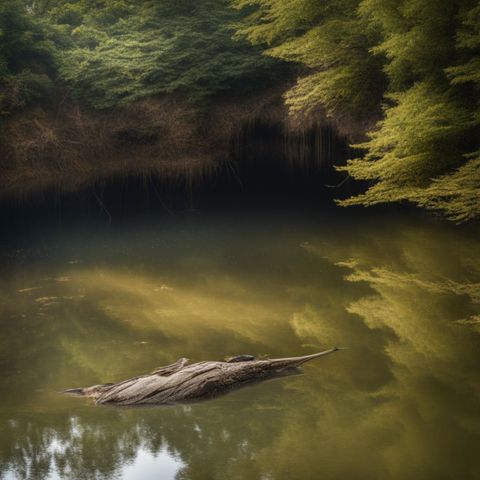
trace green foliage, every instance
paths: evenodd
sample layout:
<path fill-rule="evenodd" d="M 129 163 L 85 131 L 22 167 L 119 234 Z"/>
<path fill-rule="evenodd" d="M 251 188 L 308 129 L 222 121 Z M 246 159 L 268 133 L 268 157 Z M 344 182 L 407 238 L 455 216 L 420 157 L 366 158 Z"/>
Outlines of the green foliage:
<path fill-rule="evenodd" d="M 74 95 L 97 108 L 105 108 L 132 101 L 143 97 L 166 93 L 180 92 L 192 100 L 197 101 L 219 91 L 233 87 L 254 88 L 272 76 L 273 61 L 263 56 L 246 41 L 233 41 L 231 23 L 239 17 L 238 13 L 228 7 L 228 2 L 221 0 L 201 0 L 194 2 L 168 0 L 139 2 L 131 0 L 104 1 L 84 0 L 74 2 L 62 0 L 49 9 L 49 2 L 43 2 L 48 9 L 41 14 L 64 30 L 64 44 L 58 47 L 59 76 L 72 87 Z"/>
<path fill-rule="evenodd" d="M 464 62 L 446 69 L 447 74 L 451 80 L 452 84 L 456 85 L 468 83 L 474 83 L 478 89 L 480 86 L 480 57 L 479 53 L 480 49 L 480 4 L 468 11 L 463 16 L 463 21 L 457 36 L 457 45 L 460 55 Z"/>
<path fill-rule="evenodd" d="M 73 97 L 97 108 L 107 108 L 152 95 L 177 92 L 193 101 L 202 100 L 220 91 L 232 88 L 246 91 L 260 87 L 272 81 L 278 72 L 278 62 L 262 55 L 260 49 L 243 40 L 234 40 L 232 23 L 239 20 L 241 14 L 230 8 L 228 0 L 200 0 L 194 3 L 184 0 L 57 0 L 5 0 L 0 5 L 0 105 L 3 112 L 13 111 L 45 96 L 50 77 L 67 86 Z"/>
<path fill-rule="evenodd" d="M 385 106 L 385 117 L 369 135 L 369 141 L 359 146 L 366 150 L 365 157 L 351 161 L 343 169 L 355 178 L 376 181 L 364 194 L 339 203 L 346 205 L 358 204 L 369 205 L 385 202 L 408 200 L 428 208 L 439 208 L 456 220 L 466 220 L 478 213 L 478 209 L 472 208 L 472 199 L 479 194 L 472 193 L 480 184 L 479 170 L 473 160 L 465 161 L 472 149 L 478 148 L 478 123 L 479 119 L 478 88 L 473 85 L 478 79 L 478 71 L 473 67 L 480 60 L 474 49 L 479 46 L 478 25 L 475 21 L 478 7 L 461 14 L 460 2 L 443 1 L 431 2 L 417 0 L 402 2 L 383 25 L 396 25 L 385 31 L 384 40 L 374 51 L 384 53 L 387 59 L 385 69 L 390 81 L 387 100 L 392 100 Z M 456 66 L 449 66 L 457 57 L 466 63 Z M 371 18 L 375 18 L 375 8 L 371 8 Z M 403 36 L 397 32 L 404 30 Z"/>
<path fill-rule="evenodd" d="M 404 0 L 393 2 L 389 0 L 362 0 L 359 10 L 361 17 L 366 19 L 372 27 L 379 29 L 382 33 L 381 40 L 370 50 L 374 54 L 384 56 L 385 60 L 383 68 L 389 79 L 388 91 L 399 91 L 409 88 L 417 81 L 426 81 L 442 82 L 446 79 L 442 68 L 447 67 L 454 56 L 455 32 L 455 24 L 454 19 L 457 14 L 460 1 L 444 0 Z"/>
<path fill-rule="evenodd" d="M 457 222 L 461 222 L 480 217 L 480 151 L 467 157 L 467 162 L 457 170 L 455 172 L 435 178 L 426 190 L 419 189 L 412 199 L 421 206 L 427 208 L 441 210 L 451 219 Z"/>
<path fill-rule="evenodd" d="M 6 115 L 42 97 L 51 86 L 49 74 L 53 60 L 53 45 L 42 23 L 37 21 L 27 13 L 26 5 L 22 1 L 7 0 L 0 3 L 0 115 Z"/>
<path fill-rule="evenodd" d="M 390 201 L 410 200 L 414 199 L 418 189 L 427 187 L 432 178 L 456 166 L 462 160 L 459 152 L 470 131 L 475 125 L 470 113 L 467 109 L 459 107 L 456 102 L 441 92 L 435 92 L 431 83 L 421 82 L 404 92 L 389 95 L 393 105 L 385 108 L 385 118 L 379 123 L 378 128 L 369 134 L 369 140 L 358 147 L 366 150 L 366 154 L 361 158 L 349 161 L 347 166 L 338 168 L 347 172 L 357 179 L 378 181 L 365 194 L 346 200 L 341 204 L 348 205 L 361 203 L 368 205 Z"/>
<path fill-rule="evenodd" d="M 310 69 L 285 96 L 292 115 L 309 115 L 320 107 L 325 110 L 327 115 L 341 121 L 358 120 L 378 107 L 383 89 L 384 80 L 379 59 L 371 55 L 369 51 L 377 36 L 375 29 L 357 16 L 356 11 L 359 2 L 355 0 L 296 0 L 292 3 L 288 0 L 236 0 L 235 7 L 240 8 L 258 6 L 238 30 L 239 35 L 245 36 L 253 43 L 265 43 L 270 46 L 265 52 L 272 57 L 304 64 Z"/>
<path fill-rule="evenodd" d="M 364 194 L 342 201 L 341 205 L 368 204 L 408 200 L 426 207 L 444 210 L 452 219 L 465 220 L 479 214 L 478 207 L 472 207 L 478 199 L 479 177 L 478 154 L 471 154 L 479 149 L 480 95 L 480 6 L 476 0 L 342 0 L 336 1 L 295 0 L 295 9 L 288 0 L 235 0 L 236 7 L 252 9 L 250 14 L 238 31 L 254 43 L 265 43 L 267 54 L 287 60 L 303 63 L 310 69 L 285 96 L 292 113 L 310 113 L 323 108 L 340 123 L 366 112 L 371 114 L 383 94 L 383 119 L 367 135 L 368 140 L 358 146 L 365 154 L 340 168 L 354 178 L 370 181 L 370 186 Z M 289 7 L 296 12 L 289 16 Z"/>

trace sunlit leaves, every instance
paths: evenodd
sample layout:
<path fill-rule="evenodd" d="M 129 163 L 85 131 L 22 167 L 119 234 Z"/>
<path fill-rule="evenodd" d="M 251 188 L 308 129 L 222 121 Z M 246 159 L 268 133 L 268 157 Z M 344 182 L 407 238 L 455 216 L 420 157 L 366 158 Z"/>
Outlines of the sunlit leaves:
<path fill-rule="evenodd" d="M 371 181 L 365 194 L 340 202 L 344 205 L 360 204 L 367 205 L 386 202 L 409 200 L 429 208 L 439 208 L 456 220 L 464 220 L 476 216 L 477 208 L 471 208 L 477 197 L 476 187 L 480 182 L 476 165 L 471 159 L 466 162 L 465 158 L 478 148 L 480 113 L 479 103 L 480 65 L 478 50 L 480 43 L 480 7 L 475 0 L 401 0 L 321 1 L 297 0 L 290 14 L 287 0 L 236 0 L 235 5 L 249 10 L 251 14 L 238 31 L 254 43 L 264 43 L 268 55 L 305 65 L 307 69 L 284 97 L 293 116 L 325 114 L 336 122 L 340 129 L 349 123 L 355 125 L 357 134 L 365 134 L 364 125 L 369 125 L 368 140 L 359 146 L 364 154 L 341 168 L 354 178 Z M 373 129 L 377 110 L 383 98 L 383 118 Z"/>
<path fill-rule="evenodd" d="M 442 210 L 448 217 L 456 221 L 466 221 L 479 215 L 480 172 L 476 155 L 468 156 L 478 142 L 478 123 L 480 119 L 478 104 L 478 93 L 465 83 L 479 83 L 479 58 L 472 49 L 469 53 L 468 48 L 480 44 L 480 36 L 474 20 L 478 14 L 478 7 L 466 13 L 456 32 L 453 27 L 459 5 L 454 2 L 440 2 L 430 3 L 412 0 L 403 2 L 395 8 L 390 4 L 389 16 L 381 17 L 386 39 L 373 52 L 385 54 L 387 61 L 385 70 L 390 80 L 390 88 L 394 93 L 387 95 L 388 102 L 385 107 L 385 117 L 369 135 L 369 140 L 362 145 L 366 152 L 363 158 L 350 161 L 343 169 L 355 178 L 376 181 L 365 194 L 342 201 L 343 205 L 363 204 L 367 205 L 395 201 L 408 200 L 426 208 Z M 466 60 L 464 64 L 448 66 L 455 55 Z M 373 18 L 377 15 L 373 10 L 367 13 Z"/>
<path fill-rule="evenodd" d="M 310 69 L 301 76 L 297 83 L 286 95 L 286 102 L 293 116 L 309 116 L 321 107 L 327 115 L 337 121 L 359 120 L 377 110 L 383 86 L 383 77 L 379 60 L 368 52 L 376 36 L 375 30 L 356 13 L 358 1 L 352 0 L 332 1 L 298 0 L 293 3 L 281 0 L 276 1 L 248 0 L 234 3 L 238 7 L 256 8 L 239 29 L 239 34 L 244 36 L 254 43 L 263 43 L 269 46 L 265 53 L 273 57 L 306 65 Z"/>
<path fill-rule="evenodd" d="M 444 175 L 433 180 L 428 189 L 417 191 L 413 200 L 423 207 L 434 209 L 442 210 L 448 217 L 457 222 L 461 222 L 480 217 L 480 152 L 478 152 L 468 157 L 466 163 L 452 173 Z"/>

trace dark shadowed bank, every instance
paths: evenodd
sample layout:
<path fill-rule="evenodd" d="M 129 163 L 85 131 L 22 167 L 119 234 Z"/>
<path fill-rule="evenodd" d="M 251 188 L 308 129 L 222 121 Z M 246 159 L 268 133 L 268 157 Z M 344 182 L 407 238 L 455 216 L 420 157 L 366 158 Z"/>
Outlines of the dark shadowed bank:
<path fill-rule="evenodd" d="M 123 177 L 152 178 L 170 186 L 183 185 L 187 191 L 193 184 L 212 183 L 221 176 L 229 174 L 241 182 L 242 172 L 252 160 L 267 155 L 271 157 L 270 167 L 272 179 L 281 170 L 287 168 L 302 170 L 307 174 L 329 173 L 322 182 L 339 182 L 346 175 L 334 172 L 333 164 L 345 163 L 349 150 L 347 136 L 339 134 L 334 125 L 326 120 L 306 125 L 295 124 L 290 118 L 282 102 L 282 89 L 277 87 L 259 93 L 250 97 L 219 96 L 207 109 L 192 105 L 180 97 L 171 96 L 141 100 L 113 109 L 98 111 L 71 103 L 61 104 L 42 112 L 28 110 L 9 118 L 0 130 L 0 147 L 1 163 L 0 192 L 7 197 L 26 197 L 49 190 L 76 191 Z"/>

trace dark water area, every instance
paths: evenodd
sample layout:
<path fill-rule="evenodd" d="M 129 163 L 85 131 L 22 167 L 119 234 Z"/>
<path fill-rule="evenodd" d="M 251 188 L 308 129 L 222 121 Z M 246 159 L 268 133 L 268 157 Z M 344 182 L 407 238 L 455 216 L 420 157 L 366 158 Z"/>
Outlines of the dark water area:
<path fill-rule="evenodd" d="M 66 195 L 57 194 L 24 203 L 2 204 L 2 243 L 0 249 L 0 479 L 318 479 L 477 479 L 480 468 L 477 451 L 480 440 L 480 246 L 477 226 L 460 227 L 422 213 L 401 209 L 343 209 L 299 189 L 291 194 L 276 194 L 265 186 L 264 192 L 203 192 L 189 205 L 159 189 L 160 197 L 136 180 Z M 350 348 L 303 366 L 303 375 L 265 382 L 203 403 L 154 408 L 123 409 L 94 406 L 89 400 L 60 394 L 67 388 L 120 380 L 147 372 L 185 356 L 194 361 L 215 360 L 238 354 L 274 357 L 308 354 L 336 345 Z"/>
<path fill-rule="evenodd" d="M 364 185 L 335 170 L 334 165 L 342 165 L 353 153 L 347 142 L 328 126 L 307 131 L 302 134 L 285 134 L 280 125 L 256 123 L 244 127 L 232 141 L 228 158 L 219 159 L 215 168 L 203 173 L 184 172 L 172 177 L 156 173 L 152 170 L 114 176 L 107 179 L 92 179 L 80 188 L 70 189 L 59 179 L 57 184 L 36 192 L 23 192 L 20 185 L 17 192 L 0 198 L 0 225 L 5 235 L 22 236 L 35 229 L 41 232 L 45 226 L 59 225 L 63 226 L 83 224 L 90 225 L 120 224 L 165 218 L 201 211 L 228 211 L 287 210 L 294 211 L 335 209 L 334 200 L 362 192 Z"/>

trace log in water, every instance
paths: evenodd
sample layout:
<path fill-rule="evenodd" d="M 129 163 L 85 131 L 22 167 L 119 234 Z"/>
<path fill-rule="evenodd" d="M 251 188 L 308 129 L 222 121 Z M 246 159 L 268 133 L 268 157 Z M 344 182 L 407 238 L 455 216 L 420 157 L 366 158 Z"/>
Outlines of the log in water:
<path fill-rule="evenodd" d="M 207 361 L 190 364 L 185 357 L 170 365 L 161 367 L 146 375 L 136 377 L 114 384 L 105 384 L 67 390 L 66 393 L 76 394 L 94 398 L 97 405 L 104 404 L 123 406 L 148 405 L 164 405 L 203 400 L 219 396 L 244 385 L 285 375 L 297 373 L 300 365 L 306 362 L 330 354 L 341 348 L 335 347 L 328 350 L 310 355 L 304 356 L 275 359 L 266 359 L 258 360 L 246 355 L 234 357 L 228 361 Z"/>

